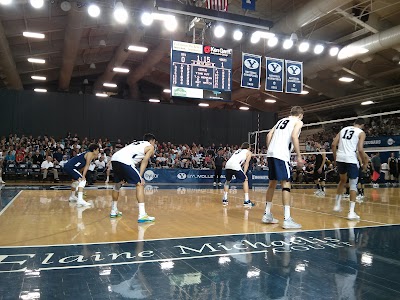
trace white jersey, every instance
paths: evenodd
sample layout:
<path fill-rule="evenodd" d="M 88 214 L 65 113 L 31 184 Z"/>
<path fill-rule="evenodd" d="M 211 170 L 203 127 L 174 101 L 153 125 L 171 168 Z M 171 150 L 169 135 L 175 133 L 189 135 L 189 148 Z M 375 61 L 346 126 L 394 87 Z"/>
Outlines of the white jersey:
<path fill-rule="evenodd" d="M 235 151 L 231 157 L 227 162 L 225 166 L 226 169 L 236 170 L 237 171 L 242 170 L 242 164 L 246 161 L 247 153 L 250 151 L 246 149 L 240 149 L 236 151 Z"/>
<path fill-rule="evenodd" d="M 364 131 L 357 127 L 351 126 L 347 126 L 340 131 L 339 136 L 339 140 L 336 161 L 341 162 L 350 163 L 360 165 L 357 157 L 357 148 L 359 140 L 359 135 Z"/>
<path fill-rule="evenodd" d="M 136 164 L 142 161 L 145 155 L 145 151 L 144 153 L 146 147 L 152 145 L 147 141 L 138 141 L 128 145 L 121 149 L 112 156 L 111 161 L 117 161 L 134 167 Z"/>
<path fill-rule="evenodd" d="M 289 163 L 290 159 L 290 154 L 293 150 L 292 135 L 296 122 L 300 120 L 296 117 L 291 116 L 279 120 L 275 126 L 275 130 L 269 145 L 267 153 L 267 157 L 271 157 L 279 159 Z"/>

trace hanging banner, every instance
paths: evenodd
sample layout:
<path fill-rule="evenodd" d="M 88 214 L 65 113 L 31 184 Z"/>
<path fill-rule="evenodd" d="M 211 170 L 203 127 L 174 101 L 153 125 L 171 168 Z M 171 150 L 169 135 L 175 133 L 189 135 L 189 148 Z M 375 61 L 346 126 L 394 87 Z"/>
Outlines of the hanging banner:
<path fill-rule="evenodd" d="M 241 83 L 241 87 L 255 89 L 259 89 L 260 87 L 261 69 L 261 56 L 246 53 L 242 53 L 242 66 Z"/>
<path fill-rule="evenodd" d="M 301 62 L 295 61 L 285 60 L 286 68 L 286 93 L 302 94 L 303 80 L 303 63 Z"/>
<path fill-rule="evenodd" d="M 249 10 L 251 10 L 255 11 L 256 7 L 256 0 L 242 0 L 242 9 Z"/>
<path fill-rule="evenodd" d="M 283 59 L 279 59 L 266 57 L 266 79 L 265 90 L 268 91 L 279 92 L 283 92 L 284 73 L 283 68 L 284 70 L 284 61 Z"/>

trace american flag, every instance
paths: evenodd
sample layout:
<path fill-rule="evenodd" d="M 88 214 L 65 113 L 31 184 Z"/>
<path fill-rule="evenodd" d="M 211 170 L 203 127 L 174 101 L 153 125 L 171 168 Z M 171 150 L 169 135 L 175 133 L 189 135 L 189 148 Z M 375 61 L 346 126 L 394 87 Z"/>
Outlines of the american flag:
<path fill-rule="evenodd" d="M 206 5 L 207 9 L 217 10 L 222 11 L 227 11 L 228 9 L 228 0 L 206 0 Z"/>

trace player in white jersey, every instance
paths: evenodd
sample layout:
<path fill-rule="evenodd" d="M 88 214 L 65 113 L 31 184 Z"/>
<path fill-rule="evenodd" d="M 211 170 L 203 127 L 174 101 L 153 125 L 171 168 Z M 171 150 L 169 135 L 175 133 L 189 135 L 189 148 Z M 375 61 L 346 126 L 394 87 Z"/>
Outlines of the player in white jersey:
<path fill-rule="evenodd" d="M 297 155 L 298 166 L 302 165 L 303 161 L 300 155 L 299 141 L 299 137 L 303 124 L 302 120 L 304 112 L 300 106 L 293 106 L 289 117 L 279 120 L 267 135 L 267 156 L 269 172 L 269 186 L 266 195 L 266 207 L 262 222 L 268 224 L 273 224 L 278 223 L 278 220 L 273 218 L 271 211 L 272 204 L 272 200 L 278 181 L 281 183 L 282 191 L 282 201 L 284 208 L 284 215 L 283 228 L 285 229 L 296 228 L 301 228 L 301 225 L 294 222 L 290 215 L 290 192 L 291 184 L 290 155 L 294 146 L 294 149 Z"/>
<path fill-rule="evenodd" d="M 245 198 L 243 206 L 248 207 L 253 207 L 254 203 L 250 201 L 248 192 L 249 190 L 248 183 L 248 179 L 246 175 L 248 169 L 252 154 L 249 143 L 244 142 L 239 150 L 235 151 L 231 157 L 227 162 L 225 166 L 226 170 L 226 180 L 224 186 L 224 194 L 222 202 L 224 206 L 228 205 L 228 194 L 230 181 L 232 180 L 233 174 L 237 181 L 243 182 L 243 189 L 245 196 Z"/>
<path fill-rule="evenodd" d="M 357 153 L 358 152 L 363 161 L 363 170 L 365 171 L 368 164 L 368 160 L 363 148 L 364 141 L 366 136 L 363 130 L 365 120 L 360 118 L 355 120 L 354 125 L 343 128 L 336 136 L 333 141 L 332 146 L 333 155 L 335 160 L 340 177 L 340 181 L 337 188 L 335 205 L 333 210 L 337 212 L 341 212 L 341 206 L 340 204 L 344 187 L 348 178 L 349 178 L 350 192 L 350 206 L 347 218 L 350 220 L 358 220 L 361 218 L 354 212 L 357 189 L 357 185 L 359 170 L 359 165 Z"/>
<path fill-rule="evenodd" d="M 154 150 L 156 139 L 154 135 L 150 133 L 146 133 L 143 138 L 143 141 L 138 141 L 131 143 L 114 154 L 111 159 L 114 176 L 115 186 L 112 195 L 112 204 L 110 216 L 112 218 L 122 216 L 122 212 L 118 211 L 117 204 L 120 189 L 123 183 L 136 184 L 136 195 L 138 203 L 139 212 L 138 223 L 151 222 L 156 218 L 148 216 L 145 210 L 144 195 L 144 183 L 143 175 L 150 159 L 154 154 Z M 139 172 L 134 165 L 141 163 Z"/>

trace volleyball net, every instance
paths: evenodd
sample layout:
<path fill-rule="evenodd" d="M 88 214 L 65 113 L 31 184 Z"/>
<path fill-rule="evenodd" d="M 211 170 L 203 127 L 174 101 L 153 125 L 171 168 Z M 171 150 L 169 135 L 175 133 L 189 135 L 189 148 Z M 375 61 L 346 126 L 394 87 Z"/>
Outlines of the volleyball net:
<path fill-rule="evenodd" d="M 364 128 L 366 135 L 366 140 L 364 144 L 364 149 L 370 158 L 372 153 L 380 153 L 381 163 L 387 162 L 391 152 L 395 152 L 395 157 L 399 158 L 400 154 L 400 109 L 394 111 L 386 112 L 339 119 L 304 124 L 300 136 L 300 151 L 303 159 L 308 160 L 314 155 L 321 153 L 316 151 L 316 143 L 319 143 L 329 159 L 333 159 L 331 148 L 333 140 L 336 135 L 342 128 L 353 124 L 356 119 L 361 118 L 365 119 L 366 124 Z M 260 165 L 266 164 L 266 155 L 267 151 L 266 142 L 267 134 L 271 129 L 259 130 L 248 133 L 248 140 L 253 150 L 254 155 L 258 160 Z M 292 153 L 292 161 L 297 161 L 296 153 Z"/>

